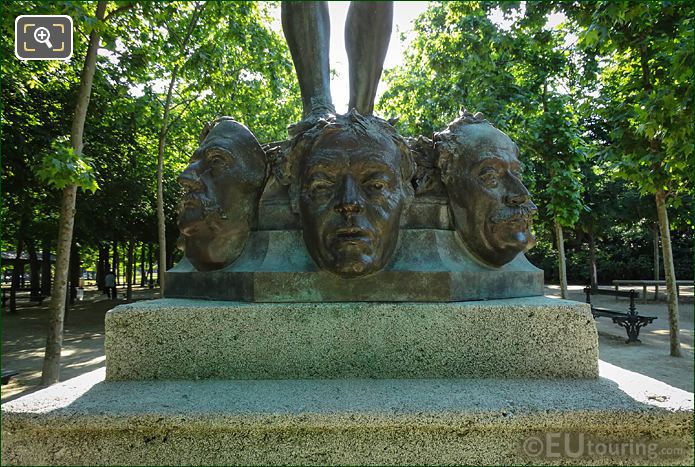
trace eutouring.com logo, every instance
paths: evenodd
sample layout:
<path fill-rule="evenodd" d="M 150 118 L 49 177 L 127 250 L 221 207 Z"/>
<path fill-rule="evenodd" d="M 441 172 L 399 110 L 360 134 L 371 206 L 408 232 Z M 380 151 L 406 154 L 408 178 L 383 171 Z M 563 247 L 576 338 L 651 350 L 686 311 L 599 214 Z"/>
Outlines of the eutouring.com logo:
<path fill-rule="evenodd" d="M 590 436 L 584 433 L 562 432 L 548 432 L 525 438 L 522 442 L 522 451 L 527 457 L 552 459 L 569 458 L 588 458 L 641 459 L 651 460 L 682 456 L 685 451 L 683 447 L 669 445 L 651 440 L 613 440 L 599 439 L 594 436 Z"/>

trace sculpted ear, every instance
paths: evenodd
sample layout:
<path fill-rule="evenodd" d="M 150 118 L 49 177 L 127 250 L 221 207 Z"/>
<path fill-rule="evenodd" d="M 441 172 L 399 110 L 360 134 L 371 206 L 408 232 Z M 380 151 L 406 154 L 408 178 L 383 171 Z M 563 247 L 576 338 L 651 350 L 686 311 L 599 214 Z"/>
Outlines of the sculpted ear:
<path fill-rule="evenodd" d="M 279 183 L 289 187 L 290 206 L 293 212 L 299 212 L 299 171 L 300 159 L 308 150 L 309 144 L 300 138 L 298 141 L 290 142 L 283 142 L 281 146 L 272 151 L 267 152 L 271 173 L 275 176 Z"/>
<path fill-rule="evenodd" d="M 435 156 L 434 158 L 436 167 L 440 170 L 443 183 L 446 185 L 451 181 L 451 174 L 450 170 L 453 156 L 453 151 L 452 144 L 448 141 L 437 141 L 434 145 L 434 150 Z"/>
<path fill-rule="evenodd" d="M 282 185 L 289 185 L 291 165 L 289 161 L 289 152 L 291 148 L 288 141 L 281 141 L 283 142 L 270 143 L 263 146 L 263 150 L 265 154 L 266 163 L 268 175 L 273 175 Z"/>

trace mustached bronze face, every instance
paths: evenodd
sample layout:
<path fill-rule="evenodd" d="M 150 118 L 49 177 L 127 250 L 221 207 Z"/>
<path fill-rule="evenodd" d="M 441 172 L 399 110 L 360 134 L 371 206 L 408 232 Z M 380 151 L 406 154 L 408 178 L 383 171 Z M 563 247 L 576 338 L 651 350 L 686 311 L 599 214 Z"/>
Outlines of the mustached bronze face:
<path fill-rule="evenodd" d="M 402 211 L 407 203 L 408 192 L 405 184 L 410 182 L 403 178 L 402 164 L 413 163 L 403 159 L 403 154 L 389 136 L 376 138 L 363 134 L 359 136 L 345 129 L 338 129 L 321 136 L 299 163 L 299 208 L 305 243 L 310 254 L 321 268 L 344 277 L 358 277 L 379 271 L 390 261 L 396 248 Z"/>
<path fill-rule="evenodd" d="M 442 177 L 450 199 L 450 205 L 456 229 L 471 253 L 486 264 L 499 267 L 513 260 L 518 254 L 531 248 L 536 242 L 531 232 L 532 218 L 537 208 L 530 198 L 530 194 L 522 182 L 518 148 L 509 137 L 485 121 L 474 123 L 458 121 L 436 137 Z"/>
<path fill-rule="evenodd" d="M 231 264 L 241 253 L 256 217 L 258 203 L 266 177 L 265 156 L 257 140 L 246 127 L 230 119 L 221 119 L 209 132 L 191 159 L 188 166 L 179 177 L 179 183 L 185 188 L 179 211 L 178 225 L 182 236 L 182 246 L 187 257 L 197 270 L 215 270 Z"/>

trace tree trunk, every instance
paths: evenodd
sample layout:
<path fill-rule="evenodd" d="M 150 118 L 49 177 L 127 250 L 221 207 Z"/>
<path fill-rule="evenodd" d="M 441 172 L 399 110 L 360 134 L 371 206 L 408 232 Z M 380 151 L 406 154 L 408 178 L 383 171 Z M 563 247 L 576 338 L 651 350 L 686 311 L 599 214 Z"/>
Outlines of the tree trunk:
<path fill-rule="evenodd" d="M 101 242 L 98 247 L 99 251 L 98 255 L 98 259 L 96 275 L 96 284 L 99 291 L 104 290 L 105 284 L 105 276 L 109 269 L 108 264 L 108 244 L 105 245 Z"/>
<path fill-rule="evenodd" d="M 164 112 L 162 122 L 159 133 L 157 176 L 157 204 L 156 202 L 158 225 L 159 258 L 158 267 L 158 280 L 160 287 L 160 296 L 163 296 L 166 265 L 167 265 L 166 232 L 163 193 L 163 161 L 166 144 L 166 137 L 169 130 L 169 123 L 172 100 L 177 77 L 180 70 L 180 66 L 176 66 L 172 71 L 164 107 Z M 186 35 L 180 45 L 180 56 L 185 57 L 191 35 L 197 24 L 200 15 L 206 4 L 205 2 L 197 3 L 189 22 Z"/>
<path fill-rule="evenodd" d="M 157 209 L 158 231 L 159 252 L 158 273 L 158 279 L 160 286 L 160 296 L 163 296 L 164 284 L 163 269 L 166 269 L 166 232 L 163 193 L 163 160 L 166 143 L 166 138 L 172 98 L 175 85 L 178 67 L 172 73 L 165 104 L 163 120 L 159 135 L 157 177 L 157 201 L 156 205 Z"/>
<path fill-rule="evenodd" d="M 675 272 L 674 268 L 670 234 L 670 229 L 666 204 L 666 193 L 662 190 L 658 190 L 655 195 L 661 238 L 666 285 L 668 308 L 670 343 L 670 355 L 676 357 L 681 357 L 679 337 L 679 314 Z"/>
<path fill-rule="evenodd" d="M 123 244 L 120 244 L 118 254 L 118 263 L 117 284 L 124 284 L 127 282 L 125 276 L 125 260 L 127 258 L 127 247 L 124 248 Z M 123 254 L 121 254 L 125 252 L 125 259 Z"/>
<path fill-rule="evenodd" d="M 659 249 L 659 227 L 658 223 L 654 223 L 652 227 L 653 235 L 653 241 L 654 263 L 654 280 L 660 280 L 660 272 Z M 658 300 L 658 295 L 659 285 L 655 284 L 654 300 Z"/>
<path fill-rule="evenodd" d="M 70 259 L 69 280 L 70 287 L 69 292 L 69 304 L 74 305 L 76 299 L 77 293 L 77 288 L 79 285 L 81 266 L 79 247 L 76 243 L 73 243 L 71 251 Z"/>
<path fill-rule="evenodd" d="M 22 260 L 21 258 L 23 253 L 24 243 L 23 235 L 20 228 L 18 237 L 15 261 L 12 272 L 11 285 L 10 300 L 9 313 L 16 313 L 16 291 L 20 288 L 21 282 L 21 276 L 23 272 L 23 268 L 21 268 Z"/>
<path fill-rule="evenodd" d="M 43 364 L 42 379 L 42 384 L 46 386 L 59 382 L 60 362 L 66 301 L 71 239 L 74 224 L 75 206 L 77 187 L 72 184 L 63 190 L 60 219 L 60 226 L 57 247 L 56 273 L 51 296 L 49 324 L 45 356 Z"/>
<path fill-rule="evenodd" d="M 157 263 L 157 274 L 156 283 L 159 287 L 160 283 L 160 279 L 161 275 L 159 271 L 159 263 Z M 159 262 L 160 255 L 159 246 L 157 246 L 155 256 L 158 260 Z"/>
<path fill-rule="evenodd" d="M 127 250 L 126 276 L 126 299 L 131 301 L 132 297 L 133 270 L 134 270 L 133 264 L 134 260 L 134 240 L 130 239 L 128 243 Z"/>
<path fill-rule="evenodd" d="M 30 283 L 31 295 L 35 297 L 40 295 L 40 265 L 37 254 L 35 245 L 33 240 L 27 241 L 30 265 Z"/>
<path fill-rule="evenodd" d="M 133 240 L 132 239 L 133 245 L 133 254 L 132 263 L 131 280 L 131 284 L 133 285 L 137 284 L 137 261 L 136 257 L 137 249 L 137 244 L 138 243 Z"/>
<path fill-rule="evenodd" d="M 69 265 L 70 251 L 73 233 L 77 185 L 70 185 L 63 189 L 57 249 L 56 274 L 50 309 L 49 327 L 42 376 L 42 385 L 50 385 L 58 382 L 60 373 L 60 361 L 62 345 L 68 270 Z M 71 131 L 71 140 L 73 151 L 78 154 L 82 154 L 83 144 L 83 134 L 96 64 L 99 45 L 100 33 L 98 28 L 93 28 L 90 34 L 90 38 L 80 82 L 80 86 Z M 97 3 L 96 14 L 96 19 L 101 22 L 105 16 L 107 2 L 101 1 Z"/>
<path fill-rule="evenodd" d="M 589 248 L 589 261 L 590 283 L 590 288 L 598 288 L 597 272 L 596 261 L 596 248 L 594 236 L 593 229 L 588 232 Z"/>
<path fill-rule="evenodd" d="M 145 244 L 146 243 L 142 242 L 140 250 L 140 285 L 141 287 L 145 287 L 146 278 L 145 261 Z"/>
<path fill-rule="evenodd" d="M 153 288 L 154 281 L 153 272 L 153 246 L 150 242 L 150 244 L 148 244 L 148 255 L 149 271 L 148 269 L 149 277 L 149 285 L 148 285 L 150 289 Z"/>
<path fill-rule="evenodd" d="M 560 284 L 561 298 L 567 299 L 568 295 L 566 269 L 566 263 L 564 247 L 564 239 L 562 227 L 555 218 L 555 230 L 558 253 L 559 273 Z"/>
<path fill-rule="evenodd" d="M 119 282 L 119 264 L 120 260 L 119 255 L 118 244 L 117 240 L 114 240 L 113 245 L 112 269 L 112 270 L 115 276 L 116 283 L 118 286 Z"/>
<path fill-rule="evenodd" d="M 77 288 L 79 284 L 80 270 L 80 259 L 78 246 L 75 242 L 71 246 L 68 279 L 68 292 L 66 295 L 66 302 L 63 323 L 64 325 L 68 323 L 70 312 L 70 306 L 75 304 L 77 293 Z"/>
<path fill-rule="evenodd" d="M 50 240 L 44 240 L 42 248 L 43 248 L 42 257 L 41 287 L 41 291 L 44 296 L 50 296 L 51 292 L 52 273 L 51 272 L 51 265 Z"/>
<path fill-rule="evenodd" d="M 24 289 L 26 288 L 25 269 L 25 265 L 26 265 L 25 261 L 21 261 L 18 266 L 20 283 L 20 288 Z"/>

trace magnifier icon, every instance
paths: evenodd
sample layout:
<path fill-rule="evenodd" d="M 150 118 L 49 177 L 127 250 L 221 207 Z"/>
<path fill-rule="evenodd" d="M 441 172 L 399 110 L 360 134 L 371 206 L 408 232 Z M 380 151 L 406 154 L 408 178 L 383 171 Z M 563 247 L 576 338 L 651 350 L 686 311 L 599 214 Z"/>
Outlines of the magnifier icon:
<path fill-rule="evenodd" d="M 50 39 L 50 33 L 48 29 L 44 27 L 40 27 L 34 30 L 33 35 L 35 40 L 40 43 L 45 44 L 49 49 L 53 49 Z"/>

